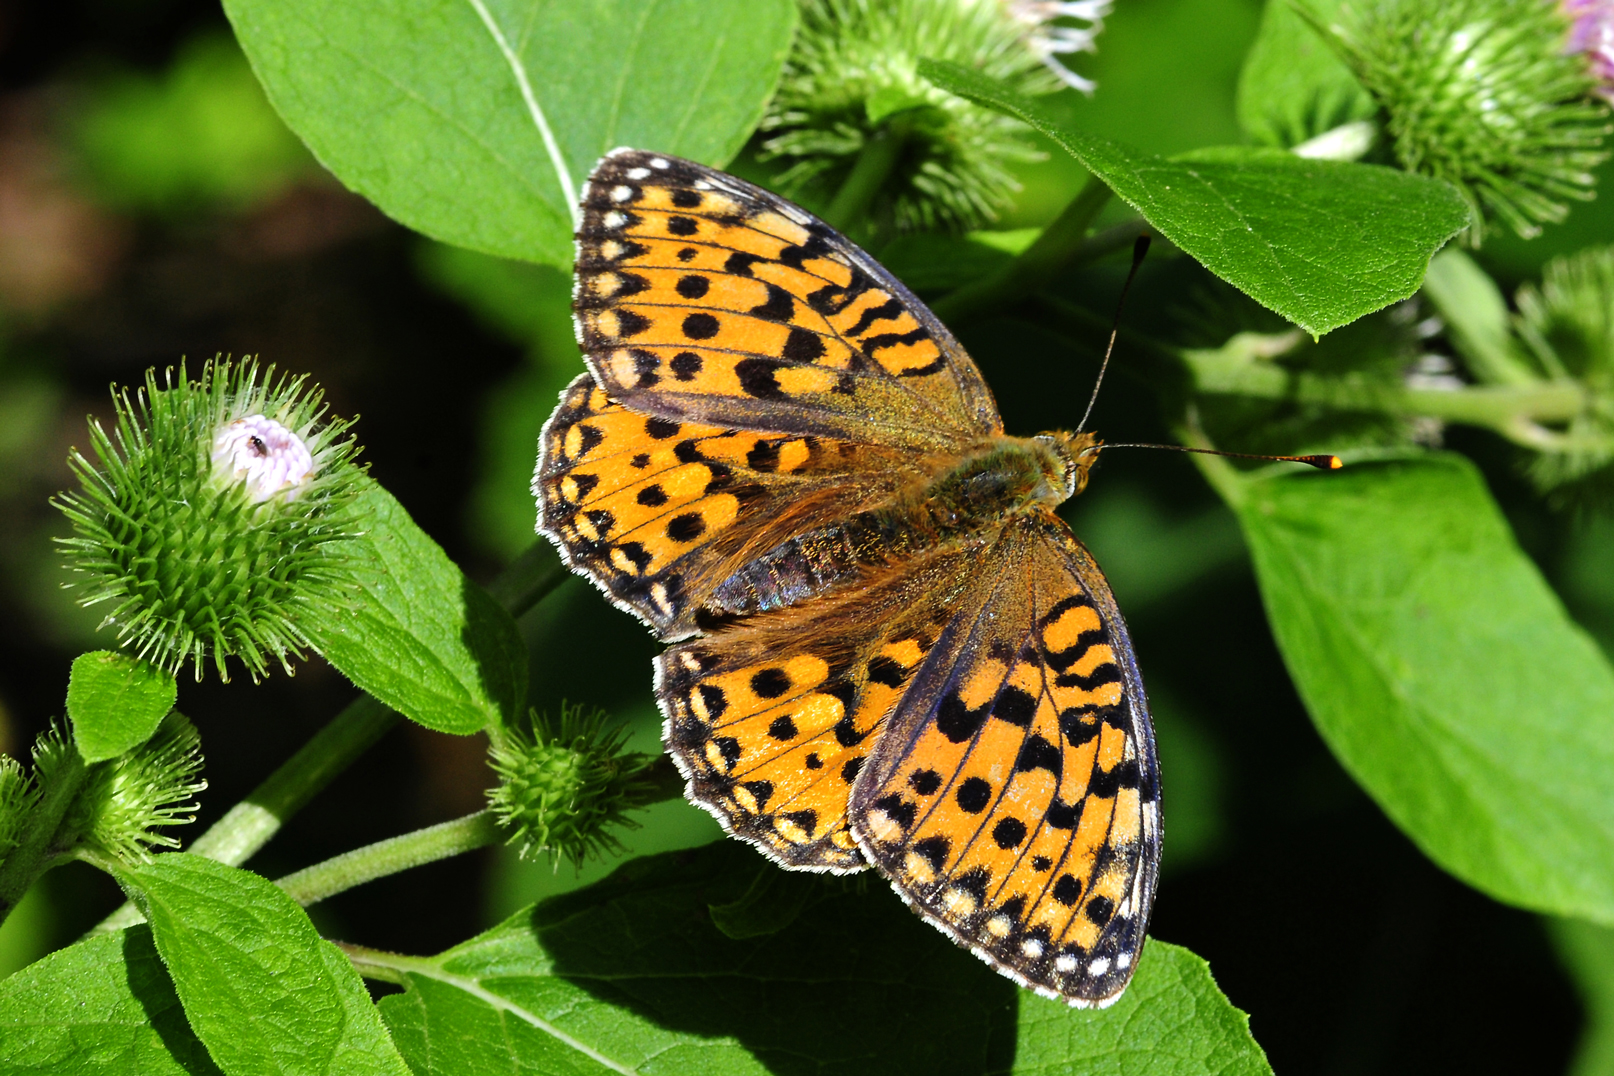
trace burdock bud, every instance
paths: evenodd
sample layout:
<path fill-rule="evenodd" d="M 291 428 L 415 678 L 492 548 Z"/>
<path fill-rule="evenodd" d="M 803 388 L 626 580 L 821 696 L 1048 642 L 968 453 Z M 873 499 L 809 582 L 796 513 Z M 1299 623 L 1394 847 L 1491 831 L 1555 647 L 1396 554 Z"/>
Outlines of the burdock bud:
<path fill-rule="evenodd" d="M 1019 189 L 1011 165 L 1038 157 L 1019 121 L 940 90 L 917 73 L 921 58 L 950 61 L 1007 83 L 1025 94 L 1046 94 L 1066 85 L 1092 87 L 1061 61 L 1073 52 L 1088 50 L 1108 3 L 1028 3 L 1015 0 L 801 0 L 802 24 L 773 102 L 762 124 L 764 158 L 786 158 L 794 162 L 779 179 L 789 189 L 815 182 L 842 184 L 870 146 L 890 154 L 870 215 L 899 229 L 964 228 L 990 222 Z"/>
<path fill-rule="evenodd" d="M 208 786 L 199 775 L 202 765 L 198 734 L 189 720 L 176 711 L 168 714 L 150 739 L 121 756 L 92 766 L 64 824 L 81 842 L 121 860 L 142 860 L 150 847 L 178 848 L 179 840 L 160 831 L 165 827 L 190 823 L 198 806 L 193 797 Z"/>
<path fill-rule="evenodd" d="M 91 458 L 75 451 L 69 459 L 81 485 L 55 502 L 73 524 L 75 536 L 62 541 L 71 569 L 83 574 L 81 604 L 110 606 L 101 626 L 115 628 L 119 646 L 172 672 L 189 660 L 198 679 L 207 660 L 228 680 L 227 658 L 236 657 L 257 680 L 274 660 L 287 671 L 307 641 L 299 622 L 315 610 L 342 604 L 344 543 L 358 531 L 350 510 L 361 474 L 346 421 L 325 421 L 321 392 L 296 379 L 246 363 L 210 362 L 196 382 L 168 370 L 161 385 L 149 372 L 143 391 L 114 393 L 115 437 L 90 423 Z"/>
<path fill-rule="evenodd" d="M 491 764 L 501 781 L 489 794 L 491 808 L 523 858 L 548 850 L 557 866 L 563 857 L 578 865 L 593 852 L 619 848 L 619 841 L 606 829 L 614 825 L 631 825 L 626 813 L 644 803 L 655 787 L 645 778 L 651 756 L 622 750 L 627 731 L 620 726 L 608 728 L 603 710 L 585 714 L 582 708 L 563 705 L 559 722 L 530 713 L 528 728 L 512 727 L 495 733 L 491 748 Z"/>
<path fill-rule="evenodd" d="M 1545 379 L 1578 381 L 1584 392 L 1582 411 L 1561 427 L 1545 428 L 1531 424 L 1521 427 L 1519 439 L 1539 449 L 1528 470 L 1538 487 L 1561 500 L 1587 499 L 1605 501 L 1614 484 L 1614 352 L 1614 247 L 1593 247 L 1545 265 L 1540 286 L 1524 285 L 1516 295 L 1515 329 Z"/>
<path fill-rule="evenodd" d="M 1500 220 L 1525 238 L 1539 234 L 1541 224 L 1563 220 L 1567 201 L 1592 198 L 1595 167 L 1605 159 L 1604 139 L 1611 129 L 1607 107 L 1588 96 L 1596 88 L 1583 56 L 1565 51 L 1572 29 L 1565 11 L 1542 0 L 1361 0 L 1343 5 L 1331 23 L 1307 16 L 1334 44 L 1382 108 L 1396 157 L 1405 168 L 1451 181 L 1471 205 L 1470 244 L 1479 245 L 1488 219 Z"/>

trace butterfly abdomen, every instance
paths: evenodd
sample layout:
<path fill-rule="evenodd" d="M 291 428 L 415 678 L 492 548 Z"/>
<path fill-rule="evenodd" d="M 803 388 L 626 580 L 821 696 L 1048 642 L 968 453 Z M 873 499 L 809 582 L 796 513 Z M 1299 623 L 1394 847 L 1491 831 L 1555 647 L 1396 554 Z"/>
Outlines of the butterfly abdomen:
<path fill-rule="evenodd" d="M 715 613 L 744 615 L 788 607 L 862 577 L 868 569 L 899 561 L 941 545 L 988 540 L 1011 514 L 1036 506 L 1051 506 L 1065 499 L 1067 459 L 1043 440 L 998 437 L 899 492 L 888 504 L 851 515 L 846 520 L 796 535 L 745 564 L 715 589 L 710 603 Z"/>

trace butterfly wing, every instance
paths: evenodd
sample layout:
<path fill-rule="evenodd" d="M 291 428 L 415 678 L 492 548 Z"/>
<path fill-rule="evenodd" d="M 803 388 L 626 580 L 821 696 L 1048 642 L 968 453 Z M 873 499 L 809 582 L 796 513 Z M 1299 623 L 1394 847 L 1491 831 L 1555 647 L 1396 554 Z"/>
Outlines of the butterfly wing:
<path fill-rule="evenodd" d="M 610 398 L 587 372 L 568 386 L 540 438 L 540 455 L 533 486 L 539 505 L 538 530 L 554 540 L 573 569 L 589 577 L 619 605 L 643 619 L 666 641 L 697 633 L 695 618 L 713 592 L 738 567 L 821 519 L 837 519 L 886 499 L 916 473 L 913 454 L 894 449 L 680 422 L 630 410 Z"/>
<path fill-rule="evenodd" d="M 1150 717 L 1124 624 L 1097 564 L 1056 516 L 1043 512 L 1011 522 L 979 568 L 991 591 L 965 604 L 914 674 L 863 768 L 849 806 L 852 829 L 864 853 L 923 916 L 1017 981 L 1077 1005 L 1107 1005 L 1127 986 L 1143 943 L 1156 882 L 1160 844 L 1157 761 Z M 979 619 L 967 614 L 971 607 L 991 610 Z"/>
<path fill-rule="evenodd" d="M 922 449 L 958 448 L 1002 429 L 994 402 L 975 365 L 945 327 L 894 277 L 831 227 L 766 190 L 690 161 L 622 148 L 601 159 L 584 190 L 578 239 L 575 305 L 579 342 L 600 386 L 630 409 L 672 420 Z"/>
<path fill-rule="evenodd" d="M 897 566 L 854 589 L 828 594 L 809 605 L 762 614 L 702 639 L 671 648 L 656 661 L 656 688 L 666 721 L 664 742 L 689 783 L 688 798 L 712 812 L 728 831 L 759 846 L 771 858 L 790 868 L 846 872 L 866 866 L 848 825 L 849 795 L 891 712 L 958 607 L 975 588 L 976 550 L 956 548 L 935 552 Z"/>

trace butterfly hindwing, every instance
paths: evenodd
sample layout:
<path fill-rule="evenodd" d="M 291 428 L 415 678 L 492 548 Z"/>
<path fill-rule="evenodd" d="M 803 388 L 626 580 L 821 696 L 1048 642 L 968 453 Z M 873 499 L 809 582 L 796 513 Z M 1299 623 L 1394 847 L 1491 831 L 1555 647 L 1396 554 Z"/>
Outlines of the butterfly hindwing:
<path fill-rule="evenodd" d="M 756 844 L 779 863 L 798 869 L 851 871 L 866 865 L 848 827 L 847 808 L 851 791 L 884 725 L 953 612 L 957 597 L 971 586 L 973 551 L 954 549 L 902 564 L 856 588 L 798 607 L 761 615 L 710 636 L 672 648 L 657 660 L 657 692 L 666 719 L 666 746 L 689 781 L 689 798 L 713 812 L 730 832 Z"/>
<path fill-rule="evenodd" d="M 864 852 L 923 915 L 1002 970 L 1031 987 L 1080 1004 L 1105 1004 L 1126 988 L 1142 945 L 1155 884 L 1160 844 L 1157 761 L 1147 707 L 1121 619 L 1097 566 L 1058 519 L 1050 514 L 1010 523 L 980 574 L 993 579 L 989 618 L 955 621 L 889 720 L 850 803 L 852 826 Z"/>
<path fill-rule="evenodd" d="M 693 162 L 635 150 L 616 150 L 598 164 L 584 193 L 578 241 L 576 304 L 579 340 L 591 369 L 607 392 L 636 409 L 671 419 L 923 449 L 954 447 L 1002 430 L 994 402 L 975 365 L 944 326 L 895 278 L 827 224 L 767 191 Z"/>

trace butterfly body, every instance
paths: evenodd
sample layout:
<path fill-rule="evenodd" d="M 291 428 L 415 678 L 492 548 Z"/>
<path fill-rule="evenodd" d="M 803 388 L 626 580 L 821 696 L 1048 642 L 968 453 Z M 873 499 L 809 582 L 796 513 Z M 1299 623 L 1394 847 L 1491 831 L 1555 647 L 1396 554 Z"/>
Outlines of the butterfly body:
<path fill-rule="evenodd" d="M 1021 983 L 1076 1005 L 1107 1005 L 1126 987 L 1144 940 L 1159 856 L 1159 779 L 1147 706 L 1125 626 L 1098 566 L 1052 509 L 1084 487 L 1099 442 L 1089 434 L 1006 435 L 985 381 L 948 331 L 893 277 L 824 223 L 768 192 L 694 163 L 623 149 L 602 160 L 584 191 L 578 255 L 577 322 L 589 370 L 568 387 L 540 439 L 538 525 L 576 569 L 673 645 L 655 663 L 668 750 L 688 780 L 688 796 L 784 867 L 843 873 L 876 867 L 925 919 Z"/>
<path fill-rule="evenodd" d="M 1095 444 L 1091 436 L 1052 434 L 1030 439 L 998 436 L 959 458 L 939 460 L 939 470 L 901 490 L 888 502 L 794 536 L 750 560 L 715 589 L 707 614 L 742 615 L 782 608 L 854 582 L 886 564 L 907 560 L 948 543 L 983 544 L 1015 513 L 1055 507 L 1084 485 L 1089 461 L 1067 446 Z"/>

